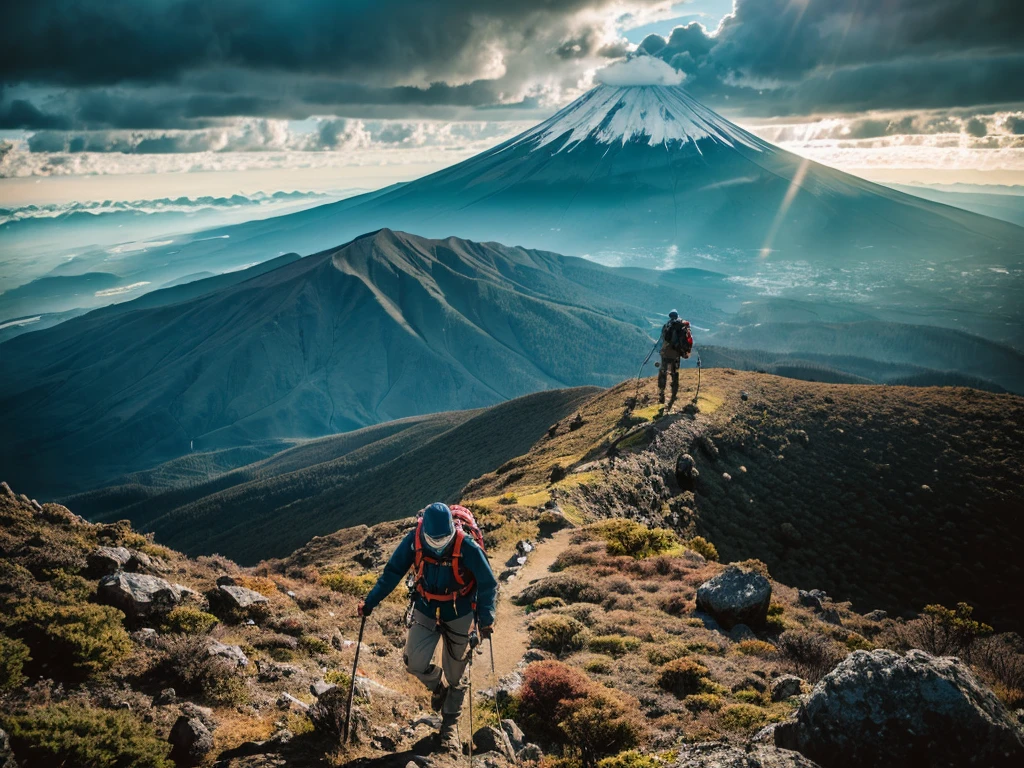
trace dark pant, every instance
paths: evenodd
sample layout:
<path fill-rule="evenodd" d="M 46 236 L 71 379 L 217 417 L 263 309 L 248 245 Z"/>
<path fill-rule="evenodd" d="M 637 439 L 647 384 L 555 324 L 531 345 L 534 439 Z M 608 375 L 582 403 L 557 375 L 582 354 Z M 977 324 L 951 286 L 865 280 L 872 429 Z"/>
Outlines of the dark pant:
<path fill-rule="evenodd" d="M 676 357 L 667 357 L 663 355 L 661 358 L 661 363 L 658 378 L 658 389 L 664 392 L 669 372 L 672 374 L 672 395 L 676 396 L 679 386 L 679 374 L 680 358 Z"/>

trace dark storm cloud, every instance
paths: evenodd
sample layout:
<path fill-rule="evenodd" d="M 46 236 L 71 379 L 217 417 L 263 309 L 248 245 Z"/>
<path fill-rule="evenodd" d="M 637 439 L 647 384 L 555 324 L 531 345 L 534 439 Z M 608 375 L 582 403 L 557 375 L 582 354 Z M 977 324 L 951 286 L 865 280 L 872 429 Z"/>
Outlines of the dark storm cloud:
<path fill-rule="evenodd" d="M 667 39 L 652 34 L 639 47 L 688 73 L 687 88 L 718 104 L 729 103 L 758 115 L 889 108 L 935 108 L 1024 101 L 1024 10 L 1016 0 L 738 0 L 733 11 L 712 34 L 696 23 L 675 29 Z"/>

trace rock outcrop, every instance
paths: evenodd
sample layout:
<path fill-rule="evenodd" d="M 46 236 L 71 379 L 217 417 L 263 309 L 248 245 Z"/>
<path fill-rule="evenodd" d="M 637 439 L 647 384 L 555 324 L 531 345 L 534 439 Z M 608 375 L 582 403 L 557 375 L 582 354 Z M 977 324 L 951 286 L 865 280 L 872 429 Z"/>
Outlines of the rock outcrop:
<path fill-rule="evenodd" d="M 740 623 L 756 629 L 764 626 L 766 620 L 772 592 L 771 584 L 763 575 L 750 571 L 746 571 L 736 566 L 729 566 L 724 572 L 700 585 L 697 591 L 696 604 L 698 610 L 708 613 L 727 631 Z"/>
<path fill-rule="evenodd" d="M 139 619 L 163 615 L 180 603 L 181 598 L 180 591 L 166 580 L 150 575 L 120 572 L 102 578 L 98 584 L 97 597 L 99 602 L 111 605 L 120 609 L 132 618 Z"/>
<path fill-rule="evenodd" d="M 747 747 L 735 746 L 724 743 L 696 744 L 685 748 L 674 765 L 674 768 L 820 768 L 817 764 L 797 752 L 768 746 L 753 746 Z"/>
<path fill-rule="evenodd" d="M 783 675 L 773 680 L 770 687 L 771 691 L 771 699 L 775 702 L 782 701 L 790 697 L 798 695 L 801 693 L 803 683 L 802 679 L 793 675 Z"/>
<path fill-rule="evenodd" d="M 123 547 L 116 547 L 100 546 L 86 556 L 87 574 L 94 578 L 98 578 L 113 574 L 122 569 L 128 564 L 132 556 L 130 551 Z"/>
<path fill-rule="evenodd" d="M 915 649 L 902 656 L 890 650 L 855 651 L 819 682 L 793 719 L 777 727 L 774 734 L 776 746 L 797 750 L 827 768 L 927 766 L 1018 766 L 1024 764 L 1024 736 L 1008 711 L 990 690 L 981 685 L 967 666 L 957 658 L 933 656 Z"/>
<path fill-rule="evenodd" d="M 200 718 L 182 715 L 175 723 L 170 732 L 169 740 L 172 746 L 171 757 L 178 766 L 195 766 L 201 764 L 205 758 L 213 748 L 213 738 L 210 731 Z"/>

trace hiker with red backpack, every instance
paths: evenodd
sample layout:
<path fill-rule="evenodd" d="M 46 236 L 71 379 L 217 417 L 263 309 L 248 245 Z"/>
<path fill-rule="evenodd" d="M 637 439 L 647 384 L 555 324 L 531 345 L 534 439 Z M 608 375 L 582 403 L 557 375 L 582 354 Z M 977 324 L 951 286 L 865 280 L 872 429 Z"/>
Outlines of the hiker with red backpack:
<path fill-rule="evenodd" d="M 676 309 L 669 312 L 669 321 L 663 326 L 661 336 L 662 343 L 660 368 L 658 377 L 659 403 L 665 404 L 665 389 L 668 375 L 671 371 L 672 378 L 671 401 L 676 401 L 679 385 L 679 372 L 680 360 L 689 358 L 693 347 L 693 340 L 690 330 L 690 322 L 680 319 Z"/>
<path fill-rule="evenodd" d="M 469 509 L 435 502 L 422 511 L 414 528 L 403 538 L 374 586 L 359 607 L 359 615 L 365 617 L 393 591 L 412 568 L 414 581 L 411 610 L 407 616 L 408 633 L 404 656 L 406 669 L 423 682 L 432 693 L 432 707 L 442 715 L 440 746 L 447 752 L 461 754 L 462 743 L 457 729 L 468 683 L 464 676 L 471 652 L 470 639 L 477 631 L 482 639 L 490 638 L 493 630 L 497 589 L 497 583 L 486 556 L 481 533 Z M 433 664 L 435 648 L 443 640 L 440 666 Z"/>

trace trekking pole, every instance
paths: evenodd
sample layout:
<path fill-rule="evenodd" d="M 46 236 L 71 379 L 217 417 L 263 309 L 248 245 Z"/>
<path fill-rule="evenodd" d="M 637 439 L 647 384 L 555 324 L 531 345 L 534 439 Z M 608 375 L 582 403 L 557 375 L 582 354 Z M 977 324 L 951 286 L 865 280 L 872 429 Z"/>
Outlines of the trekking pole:
<path fill-rule="evenodd" d="M 644 367 L 649 361 L 661 340 L 659 336 L 659 339 L 655 341 L 654 345 L 640 366 L 636 379 L 636 386 L 633 399 L 634 405 L 637 403 L 639 392 L 641 375 Z"/>
<path fill-rule="evenodd" d="M 492 681 L 496 716 L 498 721 L 498 730 L 502 732 L 501 715 L 498 693 L 498 681 L 495 666 L 493 648 L 493 637 L 488 638 L 492 676 Z"/>
<path fill-rule="evenodd" d="M 348 704 L 346 713 L 342 743 L 347 744 L 349 740 L 351 718 L 359 655 L 362 643 L 367 616 L 362 616 L 356 647 L 348 698 Z"/>
<path fill-rule="evenodd" d="M 701 379 L 701 360 L 699 352 L 700 351 L 695 349 L 697 357 L 698 380 L 695 394 L 692 402 L 695 406 L 698 401 L 699 391 Z"/>
<path fill-rule="evenodd" d="M 469 764 L 469 768 L 472 768 L 473 748 L 473 729 L 474 725 L 473 714 L 473 691 L 472 668 L 473 658 L 475 654 L 475 650 L 479 644 L 479 636 L 476 630 L 474 621 L 474 627 L 471 632 L 469 639 L 468 654 L 469 658 L 468 665 L 468 673 L 469 683 L 468 687 L 469 701 L 469 744 L 468 748 Z"/>

